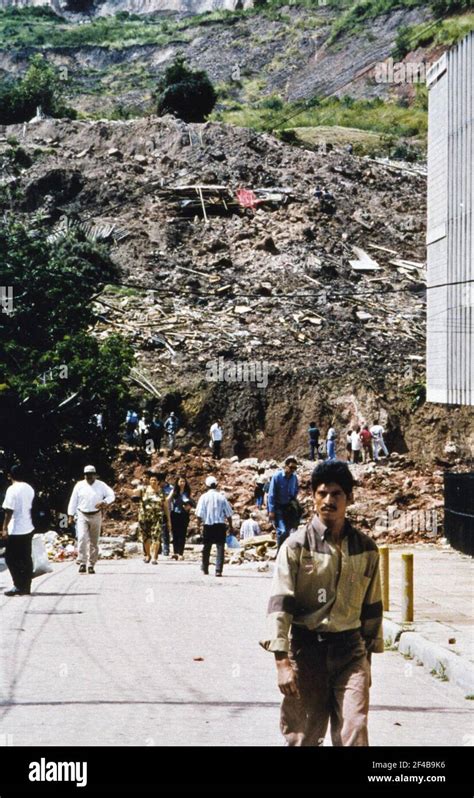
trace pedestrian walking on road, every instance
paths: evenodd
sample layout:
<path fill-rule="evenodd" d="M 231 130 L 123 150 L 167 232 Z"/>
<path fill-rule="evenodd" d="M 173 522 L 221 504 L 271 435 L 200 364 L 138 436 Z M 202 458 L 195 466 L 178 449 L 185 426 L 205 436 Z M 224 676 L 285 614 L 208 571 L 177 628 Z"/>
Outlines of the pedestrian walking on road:
<path fill-rule="evenodd" d="M 210 428 L 210 435 L 212 446 L 212 455 L 214 459 L 221 460 L 221 451 L 223 434 L 222 427 L 222 423 L 219 418 Z"/>
<path fill-rule="evenodd" d="M 164 515 L 162 529 L 162 550 L 163 556 L 168 558 L 170 556 L 171 536 L 172 529 L 171 524 L 167 522 L 166 516 Z M 170 497 L 173 491 L 173 486 L 169 481 L 168 483 L 166 472 L 163 484 L 163 490 L 164 494 L 167 499 L 167 505 L 169 509 L 169 503 Z"/>
<path fill-rule="evenodd" d="M 385 456 L 388 457 L 389 453 L 384 441 L 383 434 L 384 436 L 384 430 L 383 426 L 379 424 L 377 420 L 375 420 L 374 425 L 370 429 L 371 434 L 373 439 L 373 451 L 374 461 L 377 462 L 379 458 L 380 451 L 382 451 Z"/>
<path fill-rule="evenodd" d="M 289 537 L 278 553 L 268 609 L 268 632 L 260 644 L 275 655 L 278 686 L 284 697 L 281 706 L 281 729 L 289 746 L 322 746 L 330 720 L 333 746 L 365 746 L 369 744 L 367 726 L 371 677 L 371 654 L 385 651 L 382 630 L 383 611 L 377 546 L 371 538 L 354 528 L 346 518 L 346 509 L 353 501 L 353 478 L 346 462 L 320 463 L 311 474 L 315 515 L 307 527 Z"/>
<path fill-rule="evenodd" d="M 199 524 L 203 524 L 203 536 L 204 542 L 202 554 L 202 564 L 201 569 L 205 575 L 208 575 L 210 554 L 213 544 L 216 544 L 216 558 L 215 573 L 216 577 L 221 577 L 223 573 L 225 544 L 227 528 L 227 523 L 229 534 L 232 534 L 232 508 L 224 495 L 217 490 L 217 481 L 215 477 L 208 476 L 205 483 L 208 490 L 199 498 L 195 513 Z"/>
<path fill-rule="evenodd" d="M 6 538 L 5 555 L 5 562 L 10 572 L 13 582 L 13 587 L 5 592 L 5 596 L 11 596 L 30 595 L 33 570 L 31 551 L 34 528 L 31 511 L 35 494 L 33 487 L 26 480 L 26 475 L 22 465 L 13 465 L 8 472 L 12 484 L 7 488 L 2 506 L 4 511 L 2 538 Z"/>
<path fill-rule="evenodd" d="M 176 415 L 173 410 L 169 416 L 166 420 L 164 424 L 164 428 L 167 434 L 168 438 L 168 446 L 170 453 L 174 452 L 176 435 L 179 427 L 179 422 Z"/>
<path fill-rule="evenodd" d="M 184 476 L 180 476 L 177 480 L 171 493 L 168 498 L 170 510 L 172 534 L 173 536 L 173 560 L 184 560 L 184 551 L 187 531 L 190 519 L 190 512 L 192 505 L 191 492 L 191 488 L 188 482 Z"/>
<path fill-rule="evenodd" d="M 165 492 L 166 478 L 166 472 L 150 472 L 148 484 L 140 489 L 140 505 L 138 519 L 144 553 L 144 562 L 158 565 L 158 560 L 163 529 L 165 525 L 168 530 L 168 535 L 171 528 L 171 520 L 167 496 Z"/>
<path fill-rule="evenodd" d="M 327 460 L 336 460 L 336 449 L 337 431 L 332 425 L 327 432 Z"/>
<path fill-rule="evenodd" d="M 353 463 L 357 463 L 360 461 L 362 446 L 362 441 L 360 437 L 361 428 L 358 424 L 351 434 L 351 459 Z"/>
<path fill-rule="evenodd" d="M 271 478 L 267 501 L 269 520 L 273 522 L 277 535 L 277 544 L 279 548 L 290 533 L 297 525 L 297 519 L 295 513 L 294 503 L 297 497 L 299 489 L 298 479 L 296 473 L 298 464 L 295 457 L 291 456 L 286 458 L 283 469 L 276 472 Z"/>
<path fill-rule="evenodd" d="M 76 528 L 78 544 L 78 557 L 76 562 L 79 566 L 79 573 L 86 573 L 86 565 L 89 574 L 95 573 L 94 567 L 98 559 L 99 550 L 98 546 L 102 523 L 102 510 L 114 502 L 115 498 L 114 491 L 104 482 L 97 479 L 95 466 L 89 465 L 84 468 L 84 479 L 76 483 L 72 492 L 67 511 L 69 524 L 72 524 L 77 514 Z"/>
<path fill-rule="evenodd" d="M 310 460 L 315 461 L 315 454 L 318 450 L 319 444 L 319 440 L 320 432 L 315 422 L 311 422 L 308 429 L 309 442 L 310 454 Z"/>
<path fill-rule="evenodd" d="M 368 424 L 364 424 L 362 429 L 360 433 L 360 436 L 363 448 L 362 452 L 363 454 L 363 463 L 369 462 L 373 456 L 372 449 L 372 435 L 368 428 Z"/>

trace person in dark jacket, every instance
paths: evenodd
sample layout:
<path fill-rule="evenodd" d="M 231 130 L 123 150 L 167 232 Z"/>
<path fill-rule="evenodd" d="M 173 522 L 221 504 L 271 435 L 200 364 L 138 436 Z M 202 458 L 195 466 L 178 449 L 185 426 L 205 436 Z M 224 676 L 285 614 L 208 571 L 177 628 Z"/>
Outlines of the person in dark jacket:
<path fill-rule="evenodd" d="M 149 427 L 149 436 L 153 442 L 153 446 L 155 451 L 159 451 L 161 448 L 161 443 L 164 432 L 164 425 L 161 419 L 154 415 Z"/>
<path fill-rule="evenodd" d="M 310 460 L 315 461 L 315 454 L 318 450 L 319 442 L 319 438 L 320 432 L 314 421 L 310 423 L 308 430 L 309 441 L 310 451 Z"/>
<path fill-rule="evenodd" d="M 191 498 L 191 489 L 189 484 L 184 476 L 179 476 L 168 499 L 170 508 L 172 530 L 173 536 L 173 560 L 184 560 L 184 551 L 186 536 L 190 518 L 190 511 L 194 503 Z"/>

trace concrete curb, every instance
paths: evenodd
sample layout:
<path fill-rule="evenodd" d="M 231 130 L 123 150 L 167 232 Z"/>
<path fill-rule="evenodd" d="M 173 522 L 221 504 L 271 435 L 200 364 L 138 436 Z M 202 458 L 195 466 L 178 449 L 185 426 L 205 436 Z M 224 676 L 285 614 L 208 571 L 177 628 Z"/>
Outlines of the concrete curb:
<path fill-rule="evenodd" d="M 411 655 L 419 660 L 432 671 L 437 671 L 433 675 L 446 678 L 453 683 L 465 690 L 470 694 L 474 694 L 474 665 L 469 661 L 442 647 L 428 640 L 417 632 L 405 632 L 400 635 L 398 649 L 400 653 Z"/>
<path fill-rule="evenodd" d="M 384 617 L 383 624 L 383 632 L 384 640 L 387 645 L 395 646 L 400 653 L 412 657 L 420 662 L 431 671 L 436 671 L 432 675 L 446 678 L 470 694 L 474 694 L 474 665 L 468 660 L 454 653 L 431 641 L 416 631 Z"/>
<path fill-rule="evenodd" d="M 384 616 L 383 621 L 383 635 L 386 645 L 394 645 L 398 642 L 401 635 L 406 629 L 406 627 Z"/>

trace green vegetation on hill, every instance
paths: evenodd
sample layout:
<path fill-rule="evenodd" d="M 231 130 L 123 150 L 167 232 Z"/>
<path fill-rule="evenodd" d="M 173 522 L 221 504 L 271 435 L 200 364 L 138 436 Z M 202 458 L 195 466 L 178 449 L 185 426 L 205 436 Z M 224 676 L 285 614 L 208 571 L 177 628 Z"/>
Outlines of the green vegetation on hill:
<path fill-rule="evenodd" d="M 417 7 L 427 7 L 437 19 L 472 9 L 473 0 L 355 0 L 343 15 L 334 21 L 328 43 L 332 44 L 344 33 L 358 33 L 362 31 L 365 22 L 398 9 L 409 9 Z M 458 36 L 453 29 L 450 40 L 443 40 L 443 43 L 453 44 L 461 38 L 469 29 L 459 28 Z M 426 27 L 426 23 L 417 27 Z"/>
<path fill-rule="evenodd" d="M 395 49 L 393 55 L 397 58 L 403 58 L 410 52 L 420 47 L 426 47 L 438 45 L 452 46 L 474 29 L 474 13 L 465 13 L 465 14 L 437 20 L 432 23 L 400 28 L 397 35 Z"/>
<path fill-rule="evenodd" d="M 216 102 L 217 95 L 212 84 L 204 70 L 192 71 L 185 64 L 183 56 L 177 55 L 172 64 L 168 66 L 158 84 L 156 95 L 158 114 L 163 115 L 170 112 L 186 122 L 203 122 L 211 112 Z"/>
<path fill-rule="evenodd" d="M 430 4 L 435 15 L 439 17 L 457 13 L 458 12 L 466 11 L 472 8 L 473 3 L 472 0 L 431 0 Z"/>
<path fill-rule="evenodd" d="M 35 115 L 37 107 L 40 106 L 45 114 L 56 117 L 66 116 L 74 118 L 75 112 L 71 109 L 66 107 L 63 102 L 63 86 L 57 69 L 50 65 L 41 55 L 37 54 L 30 59 L 30 66 L 22 78 L 16 81 L 6 80 L 0 82 L 0 124 L 14 124 L 29 120 Z"/>
<path fill-rule="evenodd" d="M 80 23 L 71 23 L 58 16 L 48 9 L 27 7 L 22 9 L 11 8 L 0 10 L 0 48 L 18 48 L 27 46 L 74 47 L 93 45 L 107 47 L 118 47 L 142 44 L 166 45 L 169 41 L 174 40 L 178 31 L 185 26 L 180 23 L 145 16 L 141 17 L 128 15 L 124 12 L 108 17 L 101 17 Z"/>
<path fill-rule="evenodd" d="M 333 24 L 330 37 L 328 41 L 329 44 L 333 43 L 342 33 L 360 33 L 363 29 L 364 23 L 368 20 L 373 19 L 383 14 L 387 14 L 396 9 L 401 8 L 411 8 L 428 5 L 427 0 L 356 0 L 356 2 L 352 3 L 346 12 L 336 20 Z"/>
<path fill-rule="evenodd" d="M 280 97 L 265 98 L 253 107 L 239 106 L 235 103 L 227 110 L 216 112 L 214 118 L 228 123 L 259 130 L 277 132 L 290 127 L 340 126 L 349 127 L 395 136 L 425 138 L 427 129 L 427 116 L 421 100 L 410 107 L 394 102 L 385 102 L 378 98 L 371 100 L 355 100 L 351 97 L 316 99 L 304 104 L 293 104 L 283 103 Z"/>

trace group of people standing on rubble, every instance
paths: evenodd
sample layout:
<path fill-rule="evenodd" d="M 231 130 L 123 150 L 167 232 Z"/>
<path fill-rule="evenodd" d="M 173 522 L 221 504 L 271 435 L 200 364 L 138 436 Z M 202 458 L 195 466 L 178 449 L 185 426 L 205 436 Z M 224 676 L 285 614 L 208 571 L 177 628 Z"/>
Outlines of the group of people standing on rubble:
<path fill-rule="evenodd" d="M 158 415 L 150 415 L 147 411 L 143 411 L 141 417 L 134 409 L 129 409 L 126 414 L 125 423 L 125 441 L 130 445 L 138 444 L 145 448 L 149 447 L 150 451 L 158 451 L 161 449 L 163 437 L 166 436 L 167 440 L 167 446 L 170 452 L 174 451 L 177 433 L 180 427 L 180 422 L 175 412 L 171 411 L 164 422 Z M 151 442 L 152 446 L 148 446 Z"/>
<path fill-rule="evenodd" d="M 156 415 L 152 416 L 145 410 L 141 416 L 134 410 L 128 410 L 125 422 L 125 439 L 130 445 L 138 444 L 149 451 L 157 451 L 161 449 L 163 437 L 166 433 L 168 450 L 172 453 L 175 447 L 177 433 L 181 425 L 176 413 L 172 411 L 164 422 Z M 358 424 L 345 432 L 345 450 L 346 460 L 354 463 L 374 461 L 378 462 L 381 454 L 388 457 L 388 451 L 384 439 L 384 428 L 376 418 L 370 428 L 368 423 Z M 311 421 L 308 428 L 309 459 L 313 461 L 317 460 L 337 460 L 336 450 L 341 437 L 334 425 L 329 426 L 325 438 L 321 433 L 316 423 Z M 218 417 L 210 427 L 209 434 L 210 438 L 209 445 L 212 451 L 213 459 L 220 460 L 222 456 L 223 430 L 222 420 Z M 264 480 L 257 480 L 258 488 L 255 493 L 256 505 L 262 507 L 265 493 L 263 486 Z"/>
<path fill-rule="evenodd" d="M 139 445 L 149 452 L 161 450 L 163 438 L 166 434 L 168 449 L 170 453 L 174 451 L 177 433 L 181 426 L 180 421 L 175 412 L 171 411 L 164 423 L 157 414 L 150 415 L 145 409 L 141 416 L 134 410 L 128 410 L 126 416 L 124 438 L 129 445 Z M 210 438 L 209 445 L 212 451 L 213 459 L 219 460 L 222 456 L 222 447 L 223 435 L 222 420 L 218 418 L 210 427 L 209 434 Z"/>
<path fill-rule="evenodd" d="M 384 428 L 376 419 L 371 427 L 366 422 L 362 426 L 358 424 L 346 432 L 345 440 L 346 460 L 354 463 L 374 461 L 378 462 L 381 451 L 384 456 L 389 455 L 384 439 Z M 327 432 L 325 440 L 321 441 L 321 434 L 315 422 L 311 422 L 308 429 L 309 449 L 309 459 L 314 462 L 316 453 L 319 460 L 337 460 L 336 449 L 340 435 L 336 428 L 331 425 Z"/>

